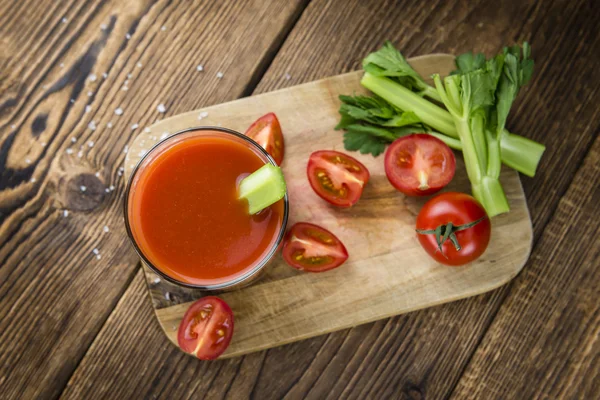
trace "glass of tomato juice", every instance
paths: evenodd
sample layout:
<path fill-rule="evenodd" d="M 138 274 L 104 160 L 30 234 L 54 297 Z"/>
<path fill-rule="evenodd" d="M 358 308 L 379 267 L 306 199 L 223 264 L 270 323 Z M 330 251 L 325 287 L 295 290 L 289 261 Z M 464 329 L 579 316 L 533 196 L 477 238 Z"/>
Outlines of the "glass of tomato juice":
<path fill-rule="evenodd" d="M 250 138 L 232 130 L 214 127 L 197 127 L 178 132 L 155 145 L 136 165 L 128 182 L 125 194 L 124 211 L 126 229 L 135 249 L 144 262 L 158 274 L 169 281 L 182 286 L 207 290 L 222 290 L 245 286 L 258 277 L 275 254 L 284 236 L 289 210 L 288 196 L 254 215 L 249 214 L 247 201 L 238 199 L 237 190 L 241 180 L 267 163 L 276 164 L 266 151 Z"/>

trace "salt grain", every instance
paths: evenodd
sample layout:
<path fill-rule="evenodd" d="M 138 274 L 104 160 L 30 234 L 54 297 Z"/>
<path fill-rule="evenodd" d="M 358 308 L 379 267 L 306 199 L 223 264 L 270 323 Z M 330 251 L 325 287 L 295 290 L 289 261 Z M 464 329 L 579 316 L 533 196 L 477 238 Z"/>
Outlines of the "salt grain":
<path fill-rule="evenodd" d="M 11 126 L 11 130 L 12 128 L 14 130 L 16 127 L 15 123 L 14 125 L 13 123 Z"/>
<path fill-rule="evenodd" d="M 101 24 L 100 27 L 100 29 L 104 31 L 105 30 L 107 29 L 107 25 L 105 24 Z"/>
<path fill-rule="evenodd" d="M 87 190 L 86 186 L 82 186 L 84 185 L 80 186 L 80 190 L 83 192 L 85 192 Z"/>
<path fill-rule="evenodd" d="M 161 29 L 161 31 L 166 31 L 167 27 L 166 26 L 162 26 Z"/>
<path fill-rule="evenodd" d="M 74 103 L 75 101 L 75 99 L 70 99 L 70 103 Z"/>
<path fill-rule="evenodd" d="M 100 260 L 101 259 L 101 255 L 99 253 L 97 256 L 96 254 L 96 259 Z"/>
<path fill-rule="evenodd" d="M 64 63 L 60 63 L 59 67 L 62 68 L 64 68 Z"/>
<path fill-rule="evenodd" d="M 197 71 L 202 72 L 204 70 L 203 65 L 199 65 L 196 67 Z"/>
<path fill-rule="evenodd" d="M 90 105 L 86 105 L 85 110 L 86 113 L 89 113 L 91 110 L 92 109 Z"/>
<path fill-rule="evenodd" d="M 105 188 L 105 192 L 108 193 L 110 192 L 109 188 Z"/>
<path fill-rule="evenodd" d="M 206 118 L 208 116 L 208 112 L 204 111 L 200 113 L 199 117 L 202 118 Z"/>
<path fill-rule="evenodd" d="M 87 93 L 88 98 L 89 96 L 90 98 L 93 94 L 93 92 L 89 91 Z"/>
<path fill-rule="evenodd" d="M 127 86 L 123 86 L 121 90 L 123 91 L 127 91 L 128 89 L 128 87 Z"/>
<path fill-rule="evenodd" d="M 27 159 L 25 160 L 26 164 L 31 164 L 31 160 L 29 159 Z"/>
<path fill-rule="evenodd" d="M 119 116 L 123 114 L 123 112 L 122 108 L 118 107 L 120 108 L 118 108 L 115 110 L 115 114 Z"/>
<path fill-rule="evenodd" d="M 147 128 L 144 128 L 144 132 L 149 133 L 151 132 L 151 129 L 149 127 L 145 127 Z"/>
<path fill-rule="evenodd" d="M 109 232 L 109 228 L 108 226 L 104 226 L 103 229 L 104 232 L 107 233 Z"/>
<path fill-rule="evenodd" d="M 131 36 L 128 32 L 125 37 L 126 37 L 127 41 L 128 40 L 132 37 Z"/>
<path fill-rule="evenodd" d="M 223 78 L 224 74 L 221 72 L 217 72 L 216 77 L 220 79 Z"/>
<path fill-rule="evenodd" d="M 95 175 L 96 177 L 100 177 L 100 172 L 96 172 Z"/>
<path fill-rule="evenodd" d="M 127 76 L 128 79 L 132 79 L 133 77 L 132 73 L 129 73 Z"/>
<path fill-rule="evenodd" d="M 131 129 L 134 130 L 138 128 L 139 126 L 139 124 L 137 123 L 135 123 L 131 125 Z"/>
<path fill-rule="evenodd" d="M 166 108 L 164 104 L 163 105 L 162 103 L 157 106 L 157 111 L 161 113 L 162 113 L 166 112 Z"/>
<path fill-rule="evenodd" d="M 44 90 L 47 89 L 47 85 L 42 85 L 42 89 Z"/>
<path fill-rule="evenodd" d="M 69 148 L 67 148 L 66 151 L 67 154 L 71 154 L 75 151 L 73 149 Z"/>
<path fill-rule="evenodd" d="M 94 147 L 94 141 L 88 141 L 88 143 L 87 143 L 90 148 Z"/>
<path fill-rule="evenodd" d="M 125 145 L 123 152 L 126 153 L 128 153 L 128 149 L 129 151 L 128 145 Z"/>
<path fill-rule="evenodd" d="M 78 140 L 77 139 L 76 137 L 72 137 L 71 140 L 72 143 L 74 143 Z"/>
<path fill-rule="evenodd" d="M 112 128 L 113 125 L 112 122 L 108 122 L 106 125 L 107 128 Z"/>
<path fill-rule="evenodd" d="M 290 80 L 291 79 L 291 75 L 289 73 L 285 73 L 284 77 L 286 80 Z"/>
<path fill-rule="evenodd" d="M 61 21 L 63 24 L 67 23 L 68 21 L 66 17 L 63 17 Z"/>
<path fill-rule="evenodd" d="M 96 126 L 95 121 L 92 120 L 88 125 L 89 126 L 87 127 L 93 131 L 95 131 L 97 127 Z"/>
<path fill-rule="evenodd" d="M 99 254 L 99 250 L 96 248 L 95 248 L 92 250 L 93 254 L 97 255 Z"/>
<path fill-rule="evenodd" d="M 44 147 L 48 144 L 46 142 L 42 142 L 41 145 L 43 147 Z"/>
<path fill-rule="evenodd" d="M 36 181 L 36 178 L 34 177 L 32 177 L 30 181 L 33 183 L 37 182 Z"/>
<path fill-rule="evenodd" d="M 171 296 L 170 292 L 165 292 L 165 296 L 164 294 L 166 300 L 169 301 L 171 301 Z"/>
<path fill-rule="evenodd" d="M 77 156 L 78 158 L 82 158 L 83 156 L 83 151 L 79 151 L 77 154 Z"/>
<path fill-rule="evenodd" d="M 139 156 L 141 157 L 145 155 L 146 151 L 147 150 L 143 149 L 138 153 L 138 157 Z"/>
<path fill-rule="evenodd" d="M 137 65 L 138 68 L 141 68 L 142 67 L 142 63 L 138 62 Z"/>
<path fill-rule="evenodd" d="M 97 80 L 97 76 L 95 74 L 91 74 L 88 76 L 88 80 L 92 82 L 96 81 Z"/>
<path fill-rule="evenodd" d="M 105 71 L 102 75 L 105 80 L 108 76 L 108 75 Z"/>
<path fill-rule="evenodd" d="M 168 137 L 169 133 L 168 135 L 168 132 L 164 132 L 160 137 L 160 140 L 162 140 Z"/>
<path fill-rule="evenodd" d="M 161 279 L 158 277 L 156 277 L 153 281 L 154 284 L 157 284 L 161 282 Z"/>
<path fill-rule="evenodd" d="M 109 189 L 110 191 L 114 191 L 115 190 L 115 186 L 111 185 L 110 185 Z"/>
<path fill-rule="evenodd" d="M 69 211 L 67 210 L 63 210 L 63 217 L 68 217 L 69 213 Z"/>

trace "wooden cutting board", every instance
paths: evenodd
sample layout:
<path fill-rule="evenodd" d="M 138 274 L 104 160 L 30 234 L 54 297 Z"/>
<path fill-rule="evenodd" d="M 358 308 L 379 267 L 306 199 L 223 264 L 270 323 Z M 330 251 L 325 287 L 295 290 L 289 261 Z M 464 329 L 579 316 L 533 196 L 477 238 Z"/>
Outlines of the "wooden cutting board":
<path fill-rule="evenodd" d="M 288 186 L 291 212 L 288 227 L 299 221 L 314 222 L 332 231 L 345 243 L 350 255 L 347 263 L 337 269 L 320 274 L 302 273 L 287 266 L 279 256 L 271 270 L 259 282 L 238 291 L 219 294 L 233 309 L 235 317 L 235 333 L 230 346 L 222 357 L 237 356 L 423 308 L 479 294 L 501 286 L 517 275 L 527 260 L 532 244 L 532 227 L 522 187 L 517 172 L 503 168 L 501 179 L 511 206 L 511 212 L 494 218 L 491 242 L 485 254 L 472 265 L 455 268 L 438 265 L 422 250 L 415 236 L 414 227 L 416 215 L 426 199 L 408 198 L 396 191 L 388 182 L 383 169 L 383 155 L 376 158 L 349 152 L 369 168 L 371 179 L 358 203 L 350 209 L 340 209 L 328 205 L 313 192 L 306 178 L 306 163 L 311 152 L 324 149 L 343 151 L 342 133 L 333 129 L 338 120 L 339 94 L 364 93 L 359 83 L 362 73 L 358 71 L 261 95 L 245 98 L 168 118 L 146 129 L 131 143 L 125 165 L 127 177 L 143 154 L 164 136 L 193 126 L 220 126 L 243 132 L 257 118 L 270 111 L 277 113 L 284 133 L 286 152 L 282 166 Z M 180 288 L 161 279 L 144 265 L 149 290 L 158 320 L 168 338 L 175 344 L 178 325 L 190 302 L 206 294 L 196 290 Z M 436 72 L 446 75 L 453 69 L 453 55 L 434 54 L 410 59 L 411 64 L 424 77 Z M 461 155 L 458 155 L 456 177 L 446 190 L 469 192 L 469 185 Z"/>

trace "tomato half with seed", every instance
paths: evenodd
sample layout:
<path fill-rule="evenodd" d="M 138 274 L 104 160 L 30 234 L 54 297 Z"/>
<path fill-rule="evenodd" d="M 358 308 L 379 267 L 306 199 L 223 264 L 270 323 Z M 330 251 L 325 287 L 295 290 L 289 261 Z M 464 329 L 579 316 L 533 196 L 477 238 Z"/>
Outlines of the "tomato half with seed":
<path fill-rule="evenodd" d="M 408 196 L 421 196 L 433 194 L 447 185 L 453 178 L 456 166 L 455 157 L 451 149 L 442 141 L 428 134 L 413 134 L 396 139 L 387 149 L 384 162 L 386 175 L 391 184 L 398 190 Z"/>
<path fill-rule="evenodd" d="M 245 133 L 245 135 L 251 138 L 267 151 L 279 166 L 283 160 L 284 154 L 284 140 L 280 124 L 275 114 L 273 113 L 268 113 L 257 120 L 249 127 Z"/>
<path fill-rule="evenodd" d="M 323 272 L 337 267 L 343 264 L 348 258 L 348 253 L 342 242 L 331 232 L 319 226 L 309 223 L 300 222 L 294 225 L 287 234 L 283 246 L 283 257 L 287 264 L 296 269 L 311 272 Z"/>
<path fill-rule="evenodd" d="M 370 176 L 369 172 L 364 165 L 352 157 L 340 152 L 334 151 L 317 151 L 312 153 L 309 159 L 307 169 L 307 173 L 310 184 L 316 194 L 331 204 L 342 207 L 349 207 L 355 204 L 361 196 L 364 188 L 368 181 Z"/>
<path fill-rule="evenodd" d="M 217 297 L 211 296 L 207 296 L 202 298 L 191 305 L 185 314 L 179 326 L 178 335 L 178 343 L 181 349 L 186 352 L 194 355 L 200 359 L 205 360 L 212 360 L 218 358 L 228 347 L 232 337 L 234 325 L 233 314 L 231 309 L 226 302 Z"/>
<path fill-rule="evenodd" d="M 419 212 L 416 223 L 417 236 L 421 245 L 429 255 L 442 264 L 453 266 L 459 266 L 476 260 L 484 253 L 488 246 L 491 234 L 491 223 L 482 205 L 473 197 L 464 193 L 448 192 L 436 196 L 427 202 Z M 439 232 L 435 232 L 439 226 Z"/>

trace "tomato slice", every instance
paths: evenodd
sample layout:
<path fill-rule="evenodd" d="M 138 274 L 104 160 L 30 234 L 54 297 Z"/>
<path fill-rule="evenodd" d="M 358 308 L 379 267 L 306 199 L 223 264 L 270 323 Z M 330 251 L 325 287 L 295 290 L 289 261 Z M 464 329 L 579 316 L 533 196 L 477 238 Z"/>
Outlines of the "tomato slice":
<path fill-rule="evenodd" d="M 178 343 L 181 349 L 186 352 L 194 355 L 203 360 L 210 360 L 218 358 L 228 347 L 232 337 L 234 325 L 233 314 L 231 309 L 226 302 L 217 297 L 211 296 L 207 296 L 202 298 L 191 305 L 185 314 L 179 326 L 178 335 Z"/>
<path fill-rule="evenodd" d="M 392 143 L 386 151 L 384 164 L 387 177 L 391 184 L 399 191 L 409 196 L 422 196 L 432 194 L 440 190 L 452 180 L 455 172 L 455 157 L 451 149 L 439 139 L 427 134 L 412 134 L 398 139 Z"/>
<path fill-rule="evenodd" d="M 271 112 L 259 118 L 249 127 L 245 133 L 245 135 L 251 138 L 267 151 L 279 166 L 283 160 L 284 154 L 284 140 L 280 124 L 275 114 Z"/>
<path fill-rule="evenodd" d="M 331 232 L 319 226 L 309 223 L 300 222 L 294 225 L 287 234 L 283 246 L 283 256 L 286 262 L 293 268 L 309 272 L 323 272 L 337 267 L 343 264 L 348 258 L 348 253 L 342 242 Z"/>
<path fill-rule="evenodd" d="M 353 205 L 358 201 L 362 194 L 364 187 L 368 181 L 370 176 L 369 172 L 364 165 L 352 157 L 340 152 L 334 151 L 317 151 L 312 153 L 309 159 L 307 169 L 307 173 L 310 184 L 316 194 L 331 204 L 342 207 L 349 207 Z"/>

